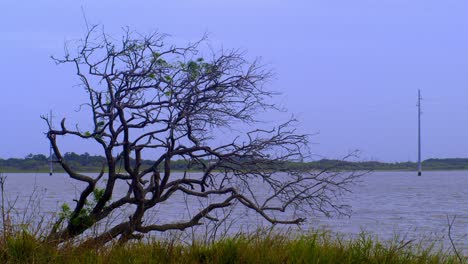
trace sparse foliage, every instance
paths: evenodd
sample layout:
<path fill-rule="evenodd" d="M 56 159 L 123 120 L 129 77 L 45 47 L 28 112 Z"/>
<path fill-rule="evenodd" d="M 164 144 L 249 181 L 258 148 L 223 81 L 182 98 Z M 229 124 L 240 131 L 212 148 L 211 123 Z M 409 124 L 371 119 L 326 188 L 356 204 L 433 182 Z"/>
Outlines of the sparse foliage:
<path fill-rule="evenodd" d="M 85 105 L 89 107 L 91 127 L 87 129 L 68 125 L 64 119 L 56 127 L 45 117 L 49 130 L 47 134 L 59 163 L 71 178 L 86 184 L 72 209 L 64 210 L 68 223 L 56 226 L 47 239 L 58 244 L 78 236 L 113 212 L 129 205 L 132 211 L 108 230 L 83 243 L 104 244 L 117 238 L 122 242 L 138 238 L 147 233 L 157 231 L 182 230 L 201 224 L 205 221 L 217 221 L 210 213 L 235 205 L 244 206 L 257 213 L 272 224 L 299 224 L 316 211 L 326 214 L 347 213 L 348 208 L 336 199 L 358 175 L 354 173 L 344 173 L 324 171 L 305 171 L 284 164 L 309 158 L 308 137 L 295 132 L 293 119 L 270 129 L 260 129 L 256 117 L 257 112 L 279 110 L 268 99 L 276 94 L 264 87 L 272 73 L 257 61 L 248 62 L 242 52 L 234 51 L 209 52 L 209 55 L 200 56 L 203 40 L 182 48 L 165 45 L 165 35 L 155 34 L 144 36 L 126 30 L 121 40 L 116 40 L 93 27 L 79 44 L 76 53 L 67 51 L 63 59 L 54 59 L 58 64 L 72 64 L 89 98 Z M 73 136 L 93 141 L 100 145 L 106 160 L 101 172 L 95 177 L 72 170 L 63 157 L 57 138 L 61 136 Z M 170 222 L 157 222 L 145 217 L 147 213 L 177 194 L 208 201 L 207 205 L 186 219 Z M 184 173 L 173 173 L 170 163 L 179 159 L 188 161 Z M 235 132 L 250 127 L 255 129 L 232 137 L 223 135 L 227 131 Z M 128 183 L 128 192 L 117 193 L 115 186 L 120 182 Z M 151 166 L 142 166 L 143 158 L 154 161 Z M 192 167 L 202 168 L 200 173 L 189 173 Z M 259 183 L 262 194 L 252 186 Z M 103 184 L 104 189 L 97 190 L 98 184 Z M 165 212 L 156 212 L 163 217 Z"/>

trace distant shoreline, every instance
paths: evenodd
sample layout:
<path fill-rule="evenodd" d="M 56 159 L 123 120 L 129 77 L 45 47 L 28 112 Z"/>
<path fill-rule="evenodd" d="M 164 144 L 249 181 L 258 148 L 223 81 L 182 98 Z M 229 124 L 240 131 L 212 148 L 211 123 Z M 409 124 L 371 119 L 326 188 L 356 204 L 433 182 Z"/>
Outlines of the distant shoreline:
<path fill-rule="evenodd" d="M 354 171 L 358 170 L 365 171 L 417 171 L 417 162 L 397 162 L 393 163 L 374 161 L 351 161 L 343 160 L 323 159 L 318 161 L 303 162 L 285 161 L 276 163 L 265 169 L 273 170 L 286 167 L 296 170 L 320 170 L 343 171 Z M 0 172 L 7 173 L 49 173 L 49 158 L 42 154 L 35 155 L 31 154 L 23 159 L 14 158 L 6 159 L 0 159 Z M 74 170 L 83 172 L 92 173 L 100 172 L 103 164 L 106 164 L 106 159 L 101 156 L 93 156 L 87 153 L 80 155 L 72 152 L 64 154 L 64 159 Z M 423 171 L 443 171 L 468 170 L 468 158 L 448 158 L 446 159 L 427 159 L 422 162 Z M 188 169 L 191 171 L 202 171 L 203 163 L 208 164 L 210 160 L 201 160 L 199 164 L 190 163 L 184 160 L 172 160 L 170 166 L 172 171 L 184 171 Z M 142 160 L 142 168 L 148 168 L 154 165 L 154 161 L 148 160 Z M 59 164 L 55 164 L 54 169 L 56 173 L 64 172 L 61 168 Z M 226 163 L 227 167 L 231 164 Z"/>
<path fill-rule="evenodd" d="M 49 170 L 1 170 L 0 173 L 7 174 L 30 174 L 34 173 L 43 174 L 49 174 Z M 372 170 L 364 170 L 362 171 L 379 172 L 412 172 L 417 173 L 417 170 L 399 169 L 376 169 Z M 434 172 L 441 171 L 439 172 L 448 171 L 468 171 L 468 167 L 467 169 L 457 169 L 449 168 L 445 169 L 443 168 L 440 168 L 436 169 L 428 169 L 422 170 L 423 176 L 425 171 L 426 172 Z M 78 170 L 79 173 L 94 173 L 96 174 L 101 172 L 97 170 L 90 170 L 82 171 Z M 52 173 L 56 174 L 65 174 L 66 172 L 62 170 L 57 170 Z M 172 170 L 171 172 L 177 172 L 181 173 L 185 171 L 181 170 Z M 192 173 L 202 172 L 204 171 L 198 170 L 191 170 Z M 344 171 L 352 171 L 350 170 L 341 170 Z"/>

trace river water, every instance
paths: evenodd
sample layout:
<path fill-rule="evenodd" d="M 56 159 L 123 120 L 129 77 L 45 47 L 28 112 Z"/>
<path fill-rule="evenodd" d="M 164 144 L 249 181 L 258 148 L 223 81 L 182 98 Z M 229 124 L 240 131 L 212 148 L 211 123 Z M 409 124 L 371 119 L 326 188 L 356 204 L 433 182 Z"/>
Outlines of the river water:
<path fill-rule="evenodd" d="M 330 219 L 320 217 L 314 224 L 327 227 L 331 230 L 339 233 L 355 235 L 363 231 L 376 235 L 380 238 L 386 240 L 391 239 L 397 235 L 402 239 L 419 241 L 423 239 L 427 242 L 435 242 L 438 246 L 451 247 L 448 238 L 448 218 L 451 222 L 455 216 L 451 232 L 453 240 L 458 248 L 467 254 L 468 214 L 468 171 L 425 171 L 421 177 L 416 176 L 416 172 L 374 172 L 363 177 L 361 182 L 354 187 L 352 193 L 346 195 L 346 199 L 352 207 L 353 212 L 350 218 L 334 218 Z"/>
<path fill-rule="evenodd" d="M 339 217 L 329 218 L 322 216 L 312 216 L 306 224 L 301 226 L 302 229 L 324 228 L 336 233 L 352 236 L 365 232 L 376 236 L 382 240 L 393 239 L 397 234 L 401 239 L 418 241 L 423 238 L 426 242 L 434 242 L 439 245 L 449 248 L 447 216 L 451 219 L 456 216 L 452 229 L 452 237 L 458 248 L 467 253 L 468 215 L 468 171 L 438 171 L 424 172 L 422 177 L 417 177 L 415 172 L 395 172 L 372 172 L 362 177 L 359 182 L 351 188 L 352 192 L 345 194 L 344 201 L 352 207 L 352 215 L 348 217 Z M 7 173 L 6 193 L 9 200 L 19 212 L 28 206 L 31 214 L 48 215 L 59 210 L 60 206 L 65 202 L 71 204 L 78 195 L 82 185 L 78 185 L 64 174 L 57 174 L 51 175 L 38 173 Z M 165 203 L 159 210 L 165 213 L 154 216 L 160 219 L 155 221 L 175 220 L 188 216 L 186 208 L 195 206 L 194 201 L 185 201 L 181 196 Z M 229 225 L 231 232 L 248 229 L 246 225 L 253 229 L 255 223 L 262 223 L 257 216 L 251 215 L 247 217 L 239 217 Z M 35 198 L 31 199 L 33 193 Z"/>

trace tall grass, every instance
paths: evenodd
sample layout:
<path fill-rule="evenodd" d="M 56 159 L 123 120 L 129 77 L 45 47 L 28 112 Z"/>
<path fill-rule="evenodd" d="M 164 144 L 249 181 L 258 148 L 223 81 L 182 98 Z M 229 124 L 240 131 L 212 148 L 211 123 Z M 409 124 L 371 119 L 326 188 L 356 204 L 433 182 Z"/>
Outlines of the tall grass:
<path fill-rule="evenodd" d="M 460 263 L 456 256 L 447 254 L 441 251 L 435 252 L 429 248 L 423 248 L 417 244 L 402 244 L 396 241 L 380 242 L 367 235 L 363 234 L 357 238 L 348 240 L 319 231 L 293 238 L 286 235 L 257 233 L 250 235 L 242 235 L 221 240 L 211 244 L 194 243 L 190 245 L 184 245 L 174 240 L 156 240 L 119 245 L 110 245 L 104 248 L 83 248 L 67 245 L 57 248 L 41 242 L 36 238 L 25 231 L 8 237 L 0 246 L 0 263 L 380 263 Z"/>

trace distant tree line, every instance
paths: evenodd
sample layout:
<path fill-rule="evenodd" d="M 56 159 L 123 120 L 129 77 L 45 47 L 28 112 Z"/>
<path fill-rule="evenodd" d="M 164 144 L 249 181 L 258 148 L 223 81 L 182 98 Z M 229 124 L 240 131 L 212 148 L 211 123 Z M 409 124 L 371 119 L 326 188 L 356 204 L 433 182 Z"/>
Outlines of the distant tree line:
<path fill-rule="evenodd" d="M 30 154 L 23 158 L 18 158 L 0 159 L 0 170 L 7 172 L 37 172 L 48 171 L 50 158 L 43 154 Z M 68 152 L 63 155 L 64 160 L 73 168 L 80 171 L 99 171 L 106 161 L 105 157 L 97 155 L 92 155 L 86 152 L 83 154 L 78 154 L 74 152 Z M 196 164 L 189 164 L 183 160 L 178 160 L 171 163 L 172 168 L 176 170 L 183 170 L 188 168 L 196 171 L 201 166 Z M 54 171 L 61 172 L 63 171 L 59 165 L 55 165 L 56 159 L 53 155 L 52 159 L 54 166 Z M 152 165 L 152 161 L 147 160 L 143 160 L 142 167 L 148 167 Z"/>
<path fill-rule="evenodd" d="M 309 169 L 335 168 L 338 170 L 349 170 L 353 169 L 364 170 L 398 170 L 409 171 L 416 170 L 417 166 L 417 162 L 397 162 L 391 163 L 375 161 L 368 161 L 354 162 L 338 160 L 322 159 L 323 160 L 305 163 L 305 166 Z M 422 164 L 424 170 L 468 170 L 468 158 L 447 158 L 445 159 L 428 159 L 423 161 Z"/>
<path fill-rule="evenodd" d="M 310 170 L 334 170 L 338 171 L 343 170 L 414 170 L 418 165 L 414 162 L 400 162 L 390 163 L 374 161 L 368 161 L 356 162 L 328 159 L 317 160 L 319 161 L 305 162 L 280 162 L 268 165 L 273 170 L 277 167 L 282 167 L 286 166 L 297 169 Z M 0 159 L 0 170 L 7 172 L 45 172 L 49 170 L 49 157 L 43 154 L 30 154 L 23 158 L 18 158 Z M 80 154 L 72 152 L 68 152 L 64 154 L 64 158 L 74 169 L 82 171 L 100 171 L 102 164 L 106 162 L 105 157 L 97 155 L 92 155 L 88 153 Z M 449 158 L 447 159 L 428 159 L 422 162 L 425 170 L 468 170 L 468 158 Z M 170 163 L 173 170 L 198 170 L 202 168 L 202 164 L 194 164 L 184 160 L 176 160 Z M 149 160 L 143 160 L 142 167 L 148 167 L 154 163 Z M 59 166 L 54 166 L 54 170 L 58 172 L 63 171 Z M 201 160 L 208 165 L 209 160 Z M 245 161 L 245 166 L 249 166 L 249 162 Z M 52 160 L 56 160 L 53 156 Z"/>

